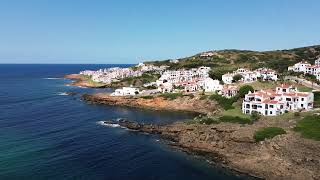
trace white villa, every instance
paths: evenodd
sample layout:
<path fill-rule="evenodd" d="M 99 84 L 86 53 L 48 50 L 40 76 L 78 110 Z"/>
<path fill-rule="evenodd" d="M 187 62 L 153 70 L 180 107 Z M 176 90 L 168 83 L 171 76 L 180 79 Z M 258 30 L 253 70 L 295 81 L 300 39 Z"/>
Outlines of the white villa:
<path fill-rule="evenodd" d="M 275 81 L 279 80 L 278 79 L 278 76 L 276 72 L 274 70 L 266 68 L 260 68 L 254 71 L 244 68 L 240 68 L 235 71 L 231 73 L 229 73 L 222 75 L 222 81 L 226 84 L 232 84 L 234 80 L 234 76 L 239 74 L 240 75 L 243 77 L 241 81 L 245 83 L 253 82 L 258 80 L 258 78 L 260 78 L 264 81 L 270 80 Z"/>
<path fill-rule="evenodd" d="M 240 68 L 235 71 L 231 73 L 229 73 L 222 75 L 222 81 L 226 84 L 232 84 L 234 79 L 233 79 L 235 75 L 239 75 L 238 74 L 242 76 L 243 77 L 241 81 L 242 81 L 246 83 L 256 81 L 258 77 L 258 74 L 255 72 L 250 71 L 249 69 L 244 68 Z"/>
<path fill-rule="evenodd" d="M 236 96 L 238 94 L 239 90 L 237 86 L 229 85 L 224 85 L 222 89 L 218 94 L 220 94 L 222 96 L 229 98 Z"/>
<path fill-rule="evenodd" d="M 288 71 L 301 72 L 305 73 L 306 74 L 310 74 L 316 76 L 317 80 L 320 80 L 320 58 L 316 60 L 315 61 L 315 65 L 311 65 L 311 64 L 305 61 L 300 62 L 295 64 L 296 65 L 290 66 L 288 67 Z"/>
<path fill-rule="evenodd" d="M 300 92 L 294 87 L 290 85 L 283 84 L 279 86 L 274 90 L 270 89 L 257 91 L 258 92 L 249 92 L 245 97 L 242 104 L 242 112 L 245 114 L 250 114 L 253 112 L 257 112 L 262 115 L 267 116 L 275 116 L 280 115 L 288 111 L 309 110 L 313 108 L 314 97 L 313 93 L 305 92 Z"/>
<path fill-rule="evenodd" d="M 260 69 L 255 69 L 257 70 L 253 71 L 257 73 L 257 77 L 259 77 L 264 81 L 276 81 L 278 80 L 278 76 L 276 71 L 268 68 L 258 68 Z"/>
<path fill-rule="evenodd" d="M 131 95 L 133 96 L 139 94 L 140 92 L 138 88 L 128 87 L 124 87 L 121 89 L 116 89 L 115 92 L 112 93 L 111 96 L 127 96 Z"/>
<path fill-rule="evenodd" d="M 202 88 L 203 90 L 204 88 L 205 92 L 212 92 L 221 91 L 223 89 L 223 85 L 220 84 L 219 80 L 212 80 L 214 79 L 207 77 L 209 78 L 205 78 L 203 81 L 199 81 L 199 84 Z"/>

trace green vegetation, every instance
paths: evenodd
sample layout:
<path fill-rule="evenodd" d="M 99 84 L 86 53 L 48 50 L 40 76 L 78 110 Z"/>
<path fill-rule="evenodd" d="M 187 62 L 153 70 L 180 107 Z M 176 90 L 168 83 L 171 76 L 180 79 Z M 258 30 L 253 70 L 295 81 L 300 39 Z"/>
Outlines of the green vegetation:
<path fill-rule="evenodd" d="M 241 108 L 233 108 L 235 109 L 230 109 L 222 112 L 221 115 L 224 116 L 231 116 L 235 117 L 237 116 L 243 118 L 248 118 L 249 120 L 250 116 L 251 115 L 243 114 Z"/>
<path fill-rule="evenodd" d="M 210 96 L 211 101 L 212 100 L 215 100 L 222 108 L 226 110 L 233 109 L 235 108 L 231 105 L 237 100 L 234 98 L 227 98 L 217 94 L 214 94 Z"/>
<path fill-rule="evenodd" d="M 215 55 L 211 57 L 201 57 L 199 53 L 193 56 L 179 59 L 179 63 L 174 64 L 169 62 L 169 60 L 164 61 L 160 61 L 146 62 L 155 65 L 169 65 L 171 69 L 175 69 L 184 68 L 188 69 L 193 67 L 206 66 L 212 67 L 213 69 L 218 68 L 224 68 L 229 69 L 227 72 L 230 72 L 230 69 L 234 68 L 242 67 L 251 68 L 267 67 L 276 70 L 281 73 L 286 71 L 288 66 L 290 66 L 302 60 L 305 60 L 312 64 L 316 58 L 320 55 L 320 46 L 308 46 L 310 47 L 305 47 L 286 50 L 280 50 L 260 52 L 256 51 L 238 50 L 225 50 L 215 51 Z M 222 77 L 214 75 L 210 77 Z"/>
<path fill-rule="evenodd" d="M 153 99 L 155 97 L 151 96 L 143 96 L 140 98 L 145 99 Z"/>
<path fill-rule="evenodd" d="M 243 85 L 245 86 L 240 87 L 239 92 L 237 96 L 241 98 L 244 98 L 246 94 L 248 94 L 249 91 L 254 92 L 254 90 L 252 86 L 248 85 Z"/>
<path fill-rule="evenodd" d="M 320 116 L 312 115 L 314 116 L 307 116 L 302 119 L 303 120 L 298 121 L 296 127 L 293 129 L 296 131 L 301 133 L 303 137 L 320 141 Z"/>
<path fill-rule="evenodd" d="M 252 121 L 248 118 L 244 118 L 237 116 L 221 116 L 223 117 L 219 117 L 219 120 L 222 122 L 224 122 L 237 123 L 242 124 L 250 124 Z"/>
<path fill-rule="evenodd" d="M 250 117 L 251 121 L 254 121 L 252 122 L 257 121 L 260 119 L 261 115 L 259 114 L 257 113 L 259 112 L 252 112 Z"/>
<path fill-rule="evenodd" d="M 211 125 L 212 124 L 216 124 L 220 123 L 218 119 L 206 117 L 205 118 L 201 118 L 199 121 L 200 124 Z"/>
<path fill-rule="evenodd" d="M 262 141 L 266 139 L 270 139 L 278 135 L 285 134 L 286 134 L 286 131 L 284 129 L 277 127 L 265 127 L 267 128 L 263 128 L 255 132 L 254 137 L 255 141 L 257 142 Z"/>
<path fill-rule="evenodd" d="M 160 74 L 155 73 L 151 72 L 145 72 L 147 73 L 143 73 L 142 76 L 136 77 L 129 77 L 125 78 L 118 82 L 112 82 L 112 85 L 118 86 L 116 85 L 126 86 L 131 86 L 129 85 L 137 86 L 142 86 L 143 84 L 153 82 L 160 78 Z M 151 89 L 155 87 L 150 87 Z"/>
<path fill-rule="evenodd" d="M 220 68 L 215 68 L 211 70 L 210 70 L 209 74 L 210 78 L 220 80 L 221 82 L 222 78 L 222 75 L 227 73 L 230 72 L 231 72 L 237 68 L 232 68 L 228 67 L 230 68 L 222 67 L 218 67 Z"/>
<path fill-rule="evenodd" d="M 297 87 L 299 91 L 304 92 L 312 92 L 313 89 L 302 85 L 298 85 Z"/>
<path fill-rule="evenodd" d="M 313 92 L 314 94 L 314 107 L 316 108 L 320 108 L 320 93 L 318 90 L 317 92 Z"/>
<path fill-rule="evenodd" d="M 164 93 L 158 96 L 161 97 L 162 97 L 166 99 L 173 100 L 179 97 L 182 97 L 184 95 L 181 93 Z"/>
<path fill-rule="evenodd" d="M 237 82 L 243 78 L 244 77 L 240 74 L 236 74 L 233 78 L 233 81 L 236 82 Z"/>

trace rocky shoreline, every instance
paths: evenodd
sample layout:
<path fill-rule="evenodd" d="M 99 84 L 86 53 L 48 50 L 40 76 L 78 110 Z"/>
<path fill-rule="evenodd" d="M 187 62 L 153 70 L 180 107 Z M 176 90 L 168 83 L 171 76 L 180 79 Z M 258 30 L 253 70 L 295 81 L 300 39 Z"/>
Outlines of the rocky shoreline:
<path fill-rule="evenodd" d="M 210 125 L 194 124 L 189 124 L 181 122 L 165 125 L 142 124 L 126 120 L 114 121 L 105 121 L 106 124 L 112 124 L 121 126 L 133 130 L 145 133 L 156 134 L 162 138 L 171 142 L 169 145 L 173 146 L 191 154 L 197 154 L 214 161 L 221 165 L 241 174 L 249 175 L 254 178 L 275 180 L 279 179 L 284 180 L 290 179 L 297 180 L 303 179 L 312 180 L 320 179 L 320 143 L 316 141 L 303 138 L 299 134 L 292 130 L 295 125 L 296 121 L 290 120 L 268 119 L 262 119 L 250 125 L 243 125 L 232 123 L 222 123 Z M 134 96 L 117 97 L 104 93 L 96 94 L 82 94 L 81 99 L 89 103 L 140 108 L 155 110 L 183 111 L 194 112 L 202 114 L 209 114 L 212 116 L 219 112 L 217 105 L 212 101 L 201 100 L 200 96 L 183 96 L 172 100 L 161 97 L 146 98 Z M 284 128 L 287 133 L 261 142 L 256 142 L 254 138 L 254 134 L 259 128 L 275 126 Z"/>
<path fill-rule="evenodd" d="M 95 94 L 83 94 L 81 99 L 87 102 L 95 104 L 101 104 L 117 106 L 123 106 L 148 109 L 157 110 L 178 111 L 191 112 L 203 114 L 213 114 L 219 111 L 215 102 L 209 102 L 205 100 L 201 100 L 199 96 L 185 96 L 172 100 L 168 100 L 162 97 L 154 97 L 150 99 L 145 99 L 141 97 L 121 96 L 110 96 L 110 94 L 104 93 L 99 93 Z"/>
<path fill-rule="evenodd" d="M 162 138 L 174 142 L 171 144 L 188 152 L 205 155 L 205 156 L 222 163 L 226 167 L 238 172 L 246 174 L 256 178 L 267 179 L 292 179 L 296 180 L 307 179 L 320 179 L 320 144 L 314 141 L 302 138 L 296 133 L 289 131 L 284 135 L 276 136 L 275 138 L 258 143 L 253 139 L 253 135 L 260 125 L 248 125 L 244 126 L 237 124 L 224 123 L 212 125 L 206 125 L 194 124 L 188 125 L 184 123 L 176 123 L 164 126 L 148 124 L 142 124 L 126 120 L 121 120 L 116 122 L 112 121 L 105 121 L 105 123 L 116 123 L 123 127 L 136 131 L 153 134 L 157 134 Z"/>

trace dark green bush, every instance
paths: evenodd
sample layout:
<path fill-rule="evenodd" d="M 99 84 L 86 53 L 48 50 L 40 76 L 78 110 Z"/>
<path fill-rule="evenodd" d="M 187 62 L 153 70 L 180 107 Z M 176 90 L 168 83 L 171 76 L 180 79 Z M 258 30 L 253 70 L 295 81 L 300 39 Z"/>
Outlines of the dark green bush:
<path fill-rule="evenodd" d="M 155 97 L 151 96 L 143 96 L 140 98 L 147 99 L 153 99 Z"/>
<path fill-rule="evenodd" d="M 267 128 L 263 128 L 255 132 L 254 137 L 255 141 L 257 142 L 262 141 L 266 139 L 270 139 L 278 135 L 285 134 L 286 134 L 286 131 L 284 129 L 277 127 L 265 127 Z"/>
<path fill-rule="evenodd" d="M 218 119 L 222 122 L 238 123 L 241 124 L 250 124 L 251 122 L 251 120 L 247 118 L 242 118 L 238 116 L 223 116 Z"/>

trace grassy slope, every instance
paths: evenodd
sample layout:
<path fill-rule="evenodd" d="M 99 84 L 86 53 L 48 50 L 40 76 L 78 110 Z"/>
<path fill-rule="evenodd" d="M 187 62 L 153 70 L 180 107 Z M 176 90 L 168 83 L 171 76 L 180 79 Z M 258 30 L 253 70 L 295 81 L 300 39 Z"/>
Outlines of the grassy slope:
<path fill-rule="evenodd" d="M 169 62 L 168 60 L 164 61 L 151 61 L 145 63 L 151 63 L 157 65 L 169 65 L 172 69 L 197 67 L 203 65 L 212 67 L 214 69 L 219 69 L 223 68 L 227 71 L 233 70 L 238 67 L 243 67 L 254 68 L 263 67 L 263 66 L 272 68 L 281 72 L 286 71 L 287 67 L 296 63 L 302 60 L 305 60 L 311 63 L 314 63 L 314 61 L 320 54 L 320 45 L 318 46 L 313 46 L 298 48 L 287 50 L 282 50 L 259 52 L 255 51 L 235 50 L 225 50 L 215 51 L 216 55 L 208 58 L 200 57 L 200 53 L 193 56 L 179 59 L 179 63 L 175 64 Z"/>

